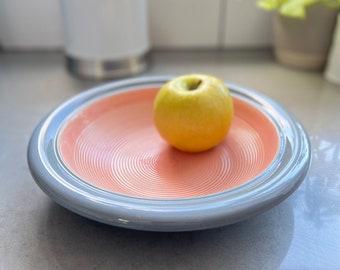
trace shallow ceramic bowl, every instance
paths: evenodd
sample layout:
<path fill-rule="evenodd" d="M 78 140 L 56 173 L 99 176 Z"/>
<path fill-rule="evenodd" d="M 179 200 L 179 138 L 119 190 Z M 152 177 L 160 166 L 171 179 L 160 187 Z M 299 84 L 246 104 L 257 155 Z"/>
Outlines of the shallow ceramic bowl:
<path fill-rule="evenodd" d="M 156 231 L 182 231 L 206 229 L 231 224 L 258 214 L 271 208 L 289 196 L 303 180 L 309 169 L 311 157 L 310 144 L 305 131 L 297 119 L 274 101 L 263 95 L 236 85 L 226 83 L 233 97 L 235 114 L 230 131 L 224 141 L 213 149 L 202 153 L 192 154 L 181 152 L 168 145 L 157 133 L 152 120 L 152 104 L 158 89 L 172 77 L 144 77 L 109 83 L 89 90 L 74 97 L 57 108 L 42 120 L 33 133 L 28 148 L 28 161 L 31 172 L 36 182 L 45 193 L 62 206 L 83 216 L 111 225 L 134 229 Z"/>

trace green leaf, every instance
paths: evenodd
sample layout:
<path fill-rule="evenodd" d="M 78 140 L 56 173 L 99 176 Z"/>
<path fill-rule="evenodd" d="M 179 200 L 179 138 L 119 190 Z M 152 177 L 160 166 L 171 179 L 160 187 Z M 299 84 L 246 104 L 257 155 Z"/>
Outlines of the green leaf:
<path fill-rule="evenodd" d="M 322 3 L 329 8 L 340 8 L 340 0 L 257 0 L 257 6 L 265 10 L 269 11 L 277 9 L 281 15 L 289 17 L 297 18 L 302 19 L 306 18 L 306 8 L 311 5 L 318 3 Z"/>
<path fill-rule="evenodd" d="M 287 5 L 283 5 L 279 10 L 280 14 L 284 16 L 296 18 L 302 19 L 306 18 L 306 12 L 304 7 L 302 6 Z"/>
<path fill-rule="evenodd" d="M 279 7 L 279 2 L 281 1 L 277 0 L 260 0 L 257 2 L 257 6 L 263 9 L 268 11 L 276 9 Z"/>
<path fill-rule="evenodd" d="M 302 19 L 306 18 L 306 9 L 308 6 L 320 1 L 321 0 L 286 0 L 281 6 L 279 10 L 281 15 L 296 18 Z"/>

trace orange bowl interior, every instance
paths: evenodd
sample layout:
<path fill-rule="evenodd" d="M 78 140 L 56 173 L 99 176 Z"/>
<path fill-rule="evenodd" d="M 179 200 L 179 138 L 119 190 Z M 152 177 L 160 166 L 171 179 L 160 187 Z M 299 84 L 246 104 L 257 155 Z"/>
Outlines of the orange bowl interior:
<path fill-rule="evenodd" d="M 235 111 L 233 123 L 228 134 L 222 143 L 213 149 L 205 152 L 193 154 L 181 152 L 168 145 L 159 135 L 153 123 L 152 107 L 158 88 L 146 88 L 133 91 L 121 92 L 105 97 L 86 106 L 78 111 L 64 125 L 59 135 L 58 142 L 59 151 L 62 159 L 68 169 L 85 182 L 99 188 L 109 191 L 130 196 L 146 198 L 169 199 L 189 198 L 209 195 L 234 188 L 250 181 L 265 170 L 275 158 L 279 147 L 279 137 L 276 127 L 268 117 L 255 107 L 243 100 L 233 97 Z"/>

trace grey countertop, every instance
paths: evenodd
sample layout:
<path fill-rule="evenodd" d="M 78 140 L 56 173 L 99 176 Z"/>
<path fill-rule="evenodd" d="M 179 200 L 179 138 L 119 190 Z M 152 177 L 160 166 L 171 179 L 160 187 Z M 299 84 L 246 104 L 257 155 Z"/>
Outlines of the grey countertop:
<path fill-rule="evenodd" d="M 69 75 L 64 66 L 64 59 L 62 53 L 0 53 L 0 232 L 0 269 L 170 269 L 340 269 L 340 116 L 340 87 L 325 81 L 321 73 L 291 69 L 277 64 L 268 51 L 208 52 L 169 52 L 152 52 L 150 69 L 141 75 L 176 75 L 193 72 L 210 73 L 226 81 L 245 86 L 265 94 L 285 107 L 303 123 L 311 139 L 313 160 L 309 174 L 300 187 L 285 201 L 263 214 L 233 225 L 204 231 L 167 233 L 135 231 L 108 226 L 79 216 L 57 205 L 38 188 L 30 174 L 26 159 L 28 141 L 34 128 L 45 115 L 65 100 L 102 82 L 80 80 Z"/>

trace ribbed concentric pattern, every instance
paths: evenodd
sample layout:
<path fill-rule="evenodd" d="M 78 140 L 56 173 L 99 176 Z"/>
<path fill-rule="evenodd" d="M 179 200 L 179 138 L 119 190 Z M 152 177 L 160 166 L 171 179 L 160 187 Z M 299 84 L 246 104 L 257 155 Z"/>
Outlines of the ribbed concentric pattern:
<path fill-rule="evenodd" d="M 197 154 L 184 153 L 174 149 L 161 139 L 153 125 L 152 114 L 152 104 L 158 89 L 143 89 L 134 91 L 119 93 L 99 100 L 82 109 L 64 126 L 59 138 L 59 147 L 62 158 L 68 168 L 77 176 L 96 187 L 126 195 L 148 198 L 186 198 L 207 195 L 227 190 L 247 182 L 266 169 L 277 153 L 279 141 L 275 127 L 267 117 L 251 105 L 239 99 L 234 98 L 235 116 L 230 132 L 224 141 L 213 150 Z"/>

